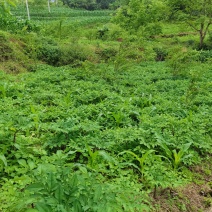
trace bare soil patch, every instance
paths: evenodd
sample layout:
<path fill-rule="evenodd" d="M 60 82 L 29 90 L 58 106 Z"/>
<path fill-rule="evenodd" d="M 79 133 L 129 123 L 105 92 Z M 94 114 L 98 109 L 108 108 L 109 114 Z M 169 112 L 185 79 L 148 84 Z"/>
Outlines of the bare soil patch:
<path fill-rule="evenodd" d="M 191 167 L 191 171 L 193 176 L 192 178 L 192 182 L 182 187 L 176 189 L 172 189 L 168 188 L 160 192 L 156 199 L 154 199 L 153 203 L 155 207 L 154 211 L 161 212 L 184 212 L 182 211 L 189 212 L 212 212 L 212 163 L 210 159 L 201 164 L 197 166 Z"/>

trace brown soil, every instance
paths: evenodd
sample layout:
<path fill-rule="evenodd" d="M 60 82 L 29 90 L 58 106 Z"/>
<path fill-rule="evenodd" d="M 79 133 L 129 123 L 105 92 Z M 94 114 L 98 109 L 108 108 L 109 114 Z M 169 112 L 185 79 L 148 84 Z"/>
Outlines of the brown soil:
<path fill-rule="evenodd" d="M 174 189 L 175 190 L 168 188 L 160 191 L 156 199 L 153 200 L 153 204 L 156 208 L 152 211 L 161 212 L 212 212 L 212 164 L 211 160 L 207 160 L 207 161 L 197 166 L 189 168 L 192 173 L 193 177 L 192 182 L 180 188 Z"/>
<path fill-rule="evenodd" d="M 191 35 L 196 35 L 199 33 L 195 32 L 179 32 L 181 33 L 173 34 L 165 34 L 154 36 L 150 36 L 153 38 L 166 38 L 181 37 Z"/>

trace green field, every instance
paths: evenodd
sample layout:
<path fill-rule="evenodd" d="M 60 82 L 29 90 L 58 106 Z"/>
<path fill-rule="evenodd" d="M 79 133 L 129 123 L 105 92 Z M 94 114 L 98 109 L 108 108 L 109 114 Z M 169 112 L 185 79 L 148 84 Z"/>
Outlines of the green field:
<path fill-rule="evenodd" d="M 42 8 L 37 7 L 37 8 L 33 6 L 30 10 L 30 16 L 31 20 L 32 20 L 39 23 L 39 21 L 45 22 L 54 21 L 62 19 L 64 19 L 68 22 L 79 22 L 86 23 L 86 20 L 88 23 L 93 22 L 97 22 L 99 23 L 104 22 L 108 22 L 111 16 L 114 12 L 115 11 L 107 10 L 97 10 L 91 11 L 76 9 L 71 9 L 67 7 L 60 7 L 52 6 L 50 14 L 47 9 L 47 8 L 40 7 Z M 20 6 L 13 9 L 12 13 L 16 16 L 22 19 L 27 19 L 27 14 L 26 10 L 25 5 L 20 5 Z"/>
<path fill-rule="evenodd" d="M 44 9 L 31 11 L 31 23 L 17 22 L 11 19 L 5 31 L 0 31 L 1 50 L 0 59 L 0 201 L 0 212 L 80 212 L 157 211 L 207 211 L 211 205 L 211 183 L 212 165 L 210 160 L 212 152 L 212 80 L 211 50 L 199 51 L 192 49 L 198 39 L 197 35 L 192 33 L 192 29 L 180 23 L 162 23 L 162 33 L 154 38 L 145 38 L 139 35 L 133 35 L 110 22 L 112 11 L 87 11 L 53 7 L 51 13 L 47 14 Z M 199 186 L 197 191 L 200 204 L 194 204 L 186 193 L 179 188 Z M 11 12 L 20 18 L 27 18 L 22 7 L 18 7 Z M 186 36 L 177 36 L 183 32 L 188 32 Z M 199 191 L 206 192 L 201 197 Z"/>

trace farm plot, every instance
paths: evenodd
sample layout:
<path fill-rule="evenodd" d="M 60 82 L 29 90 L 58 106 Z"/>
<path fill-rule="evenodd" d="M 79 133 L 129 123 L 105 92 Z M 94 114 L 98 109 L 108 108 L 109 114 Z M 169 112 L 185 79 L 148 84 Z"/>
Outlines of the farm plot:
<path fill-rule="evenodd" d="M 151 205 L 148 194 L 153 191 L 155 199 L 162 189 L 173 188 L 188 181 L 184 176 L 190 166 L 201 161 L 201 158 L 211 153 L 212 136 L 211 119 L 211 67 L 206 64 L 201 64 L 191 67 L 193 71 L 185 76 L 174 76 L 165 62 L 153 62 L 134 65 L 127 70 L 114 71 L 114 67 L 106 64 L 93 65 L 92 67 L 76 68 L 63 67 L 57 68 L 42 65 L 34 72 L 21 74 L 14 76 L 0 72 L 1 83 L 0 88 L 0 116 L 1 186 L 0 198 L 1 202 L 0 211 L 42 211 L 41 209 L 48 211 L 103 211 L 132 211 L 151 210 Z M 204 72 L 200 73 L 197 71 L 200 65 L 204 67 Z"/>

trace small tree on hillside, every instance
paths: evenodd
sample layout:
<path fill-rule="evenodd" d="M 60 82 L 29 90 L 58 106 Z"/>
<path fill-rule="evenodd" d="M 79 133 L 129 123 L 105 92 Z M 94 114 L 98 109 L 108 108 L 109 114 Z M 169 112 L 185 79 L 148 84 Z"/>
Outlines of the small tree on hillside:
<path fill-rule="evenodd" d="M 212 0 L 168 0 L 172 13 L 175 16 L 180 20 L 184 21 L 191 27 L 196 31 L 199 33 L 199 49 L 203 48 L 205 38 L 209 30 L 209 28 L 212 23 Z"/>
<path fill-rule="evenodd" d="M 102 9 L 107 9 L 111 6 L 109 5 L 115 2 L 115 0 L 96 0 L 96 2 L 99 8 Z"/>
<path fill-rule="evenodd" d="M 132 31 L 136 31 L 140 29 L 141 28 L 147 28 L 148 24 L 156 23 L 157 26 L 159 21 L 165 18 L 166 5 L 164 1 L 162 0 L 129 0 L 127 4 L 118 8 L 115 16 L 113 20 L 122 27 L 128 30 Z"/>
<path fill-rule="evenodd" d="M 11 6 L 15 6 L 16 5 L 14 0 L 0 0 L 0 17 L 3 16 L 8 15 L 6 14 L 10 14 L 10 8 Z"/>

